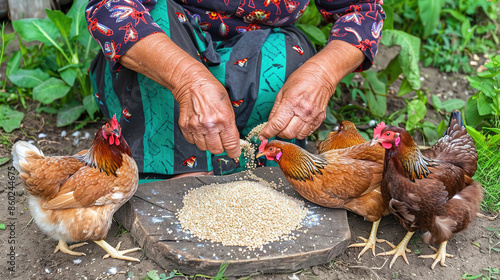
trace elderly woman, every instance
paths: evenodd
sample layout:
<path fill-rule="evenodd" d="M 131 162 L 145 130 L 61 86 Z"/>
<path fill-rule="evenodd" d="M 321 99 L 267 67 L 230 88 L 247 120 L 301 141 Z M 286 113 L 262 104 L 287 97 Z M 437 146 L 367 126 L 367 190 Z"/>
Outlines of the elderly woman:
<path fill-rule="evenodd" d="M 121 115 L 120 123 L 142 175 L 161 174 L 168 176 L 190 173 L 195 174 L 221 171 L 238 167 L 237 161 L 231 160 L 240 156 L 239 138 L 257 125 L 269 121 L 259 136 L 303 139 L 314 131 L 324 119 L 327 105 L 341 79 L 352 71 L 361 71 L 370 67 L 377 51 L 384 15 L 381 5 L 375 0 L 316 0 L 316 6 L 327 21 L 333 23 L 328 44 L 318 53 L 305 35 L 292 25 L 302 14 L 308 5 L 307 0 L 90 0 L 86 10 L 89 31 L 103 50 L 95 59 L 90 70 L 98 106 L 106 117 Z"/>

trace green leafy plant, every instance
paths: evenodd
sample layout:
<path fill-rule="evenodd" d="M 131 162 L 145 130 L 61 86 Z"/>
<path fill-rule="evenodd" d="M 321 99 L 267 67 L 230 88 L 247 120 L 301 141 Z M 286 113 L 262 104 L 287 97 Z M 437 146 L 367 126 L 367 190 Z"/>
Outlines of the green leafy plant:
<path fill-rule="evenodd" d="M 6 76 L 12 84 L 16 86 L 18 90 L 32 93 L 32 98 L 40 102 L 44 107 L 38 108 L 38 112 L 42 111 L 57 114 L 57 126 L 65 126 L 74 122 L 86 111 L 89 119 L 94 119 L 97 108 L 93 96 L 88 71 L 92 59 L 96 54 L 98 47 L 87 31 L 85 19 L 85 8 L 88 1 L 82 0 L 77 0 L 66 14 L 57 10 L 47 10 L 47 19 L 21 19 L 12 22 L 14 29 L 22 40 L 20 50 L 13 55 L 8 64 L 11 70 Z M 31 47 L 26 47 L 23 42 L 33 42 L 34 41 L 42 43 Z M 24 62 L 21 66 L 21 56 Z"/>
<path fill-rule="evenodd" d="M 497 35 L 499 29 L 498 18 L 500 7 L 497 0 L 489 1 L 457 0 L 419 0 L 415 1 L 409 0 L 400 1 L 392 0 L 386 0 L 384 7 L 392 7 L 394 11 L 394 25 L 396 29 L 405 31 L 423 39 L 422 58 L 425 66 L 438 67 L 441 71 L 452 72 L 464 71 L 469 74 L 472 70 L 469 64 L 469 57 L 471 53 L 486 53 L 491 50 L 495 50 L 499 43 Z"/>
<path fill-rule="evenodd" d="M 471 85 L 473 87 L 478 90 L 467 102 L 466 115 L 466 119 L 468 124 L 474 127 L 480 126 L 491 126 L 500 116 L 500 55 L 496 55 L 491 58 L 491 61 L 485 64 L 486 70 L 477 74 L 477 76 L 468 76 L 467 78 Z"/>

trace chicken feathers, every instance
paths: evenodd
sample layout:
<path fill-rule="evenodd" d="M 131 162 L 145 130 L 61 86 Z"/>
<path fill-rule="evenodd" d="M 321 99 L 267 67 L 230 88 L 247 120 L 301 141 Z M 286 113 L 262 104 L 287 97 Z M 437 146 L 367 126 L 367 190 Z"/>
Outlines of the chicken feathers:
<path fill-rule="evenodd" d="M 474 173 L 477 167 L 477 153 L 472 139 L 463 125 L 460 112 L 454 111 L 450 119 L 450 124 L 443 137 L 432 147 L 426 150 L 420 151 L 410 134 L 402 128 L 380 124 L 375 131 L 373 143 L 378 143 L 386 149 L 384 167 L 384 175 L 381 188 L 384 198 L 389 204 L 389 209 L 398 218 L 405 229 L 412 233 L 419 229 L 425 231 L 424 240 L 429 243 L 441 243 L 440 251 L 435 255 L 431 255 L 436 261 L 431 265 L 432 269 L 439 260 L 444 265 L 446 243 L 454 233 L 464 230 L 473 219 L 478 211 L 482 196 L 482 187 L 470 178 Z M 397 252 L 391 264 L 391 267 L 397 257 Z"/>
<path fill-rule="evenodd" d="M 113 257 L 129 260 L 138 261 L 138 259 L 122 256 L 131 250 L 122 251 L 112 250 L 103 245 L 103 240 L 106 236 L 111 225 L 113 214 L 137 191 L 138 181 L 138 169 L 125 140 L 121 135 L 121 128 L 114 115 L 113 119 L 107 121 L 97 133 L 91 148 L 72 156 L 63 156 L 47 157 L 36 147 L 26 142 L 22 141 L 15 143 L 12 150 L 14 166 L 18 171 L 26 189 L 30 195 L 29 200 L 30 209 L 35 222 L 47 235 L 60 241 L 56 251 L 60 249 L 64 252 L 75 255 L 84 254 L 69 250 L 65 242 L 75 242 L 89 240 L 93 240 L 106 250 Z"/>

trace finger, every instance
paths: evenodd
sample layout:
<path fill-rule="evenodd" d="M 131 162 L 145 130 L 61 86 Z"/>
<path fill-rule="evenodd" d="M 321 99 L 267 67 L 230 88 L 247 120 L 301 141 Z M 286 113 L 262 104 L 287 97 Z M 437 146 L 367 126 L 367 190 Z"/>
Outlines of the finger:
<path fill-rule="evenodd" d="M 297 137 L 299 134 L 303 129 L 307 129 L 309 126 L 299 118 L 295 116 L 294 116 L 283 131 L 277 135 L 280 137 L 290 139 Z"/>
<path fill-rule="evenodd" d="M 234 159 L 240 157 L 241 153 L 239 134 L 238 130 L 234 124 L 221 132 L 220 136 L 224 149 L 229 157 Z"/>
<path fill-rule="evenodd" d="M 197 134 L 192 133 L 193 139 L 194 139 L 194 143 L 200 150 L 205 151 L 207 150 L 207 146 L 204 135 L 196 133 Z"/>
<path fill-rule="evenodd" d="M 273 137 L 277 135 L 283 131 L 288 125 L 292 119 L 294 115 L 293 116 L 293 111 L 289 108 L 284 108 L 287 107 L 282 105 L 278 107 L 273 115 L 269 120 L 267 124 L 262 130 L 259 135 L 259 140 L 264 138 L 268 139 Z"/>
<path fill-rule="evenodd" d="M 310 125 L 304 125 L 302 129 L 300 131 L 297 136 L 297 139 L 301 140 L 302 139 L 306 138 L 306 137 L 311 135 L 314 131 L 313 127 Z"/>
<path fill-rule="evenodd" d="M 216 133 L 218 134 L 209 134 L 205 135 L 205 142 L 207 146 L 208 151 L 213 154 L 219 154 L 223 152 L 224 150 L 223 145 L 221 141 L 221 137 L 220 134 Z"/>

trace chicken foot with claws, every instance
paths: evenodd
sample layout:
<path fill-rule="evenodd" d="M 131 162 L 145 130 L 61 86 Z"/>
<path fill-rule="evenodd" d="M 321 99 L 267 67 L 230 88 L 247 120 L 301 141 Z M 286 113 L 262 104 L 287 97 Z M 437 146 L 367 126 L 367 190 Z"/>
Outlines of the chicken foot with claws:
<path fill-rule="evenodd" d="M 67 245 L 66 241 L 62 240 L 59 240 L 59 242 L 55 249 L 53 253 L 58 253 L 56 252 L 60 251 L 67 254 L 77 256 L 82 256 L 86 255 L 85 253 L 81 252 L 77 252 L 72 250 L 72 249 L 80 247 L 89 243 L 85 242 L 79 243 L 78 244 L 74 244 L 70 246 Z"/>
<path fill-rule="evenodd" d="M 373 255 L 375 256 L 375 247 L 377 242 L 381 243 L 385 242 L 393 248 L 397 247 L 395 246 L 390 242 L 386 240 L 382 239 L 377 239 L 376 235 L 377 233 L 381 218 L 375 222 L 373 222 L 372 228 L 369 236 L 368 239 L 361 237 L 357 237 L 360 239 L 365 242 L 363 243 L 358 243 L 352 244 L 348 246 L 349 248 L 354 247 L 364 247 L 363 249 L 358 256 L 359 259 L 366 251 L 368 251 L 371 247 Z"/>
<path fill-rule="evenodd" d="M 406 252 L 410 253 L 412 251 L 407 248 L 407 245 L 412 236 L 413 236 L 414 232 L 407 232 L 407 233 L 401 242 L 392 250 L 388 252 L 385 252 L 377 254 L 377 256 L 382 255 L 386 256 L 389 255 L 394 255 L 394 256 L 390 263 L 389 267 L 392 268 L 392 266 L 396 260 L 399 256 L 402 256 L 406 263 L 409 264 L 409 263 L 406 256 Z"/>
<path fill-rule="evenodd" d="M 445 261 L 446 257 L 452 257 L 454 256 L 446 253 L 446 249 L 447 241 L 443 241 L 445 242 L 442 242 L 439 248 L 439 250 L 431 246 L 428 246 L 437 253 L 430 255 L 422 255 L 418 257 L 421 258 L 432 258 L 435 260 L 431 266 L 431 269 L 434 269 L 436 264 L 440 261 L 441 266 L 446 266 Z"/>
<path fill-rule="evenodd" d="M 121 242 L 116 246 L 116 248 L 113 247 L 103 240 L 97 240 L 99 241 L 94 241 L 94 242 L 105 250 L 108 254 L 107 254 L 102 258 L 108 258 L 108 257 L 125 260 L 131 261 L 135 261 L 140 262 L 140 260 L 136 258 L 130 257 L 124 255 L 126 254 L 140 250 L 142 250 L 142 248 L 135 248 L 119 251 L 120 246 Z"/>

